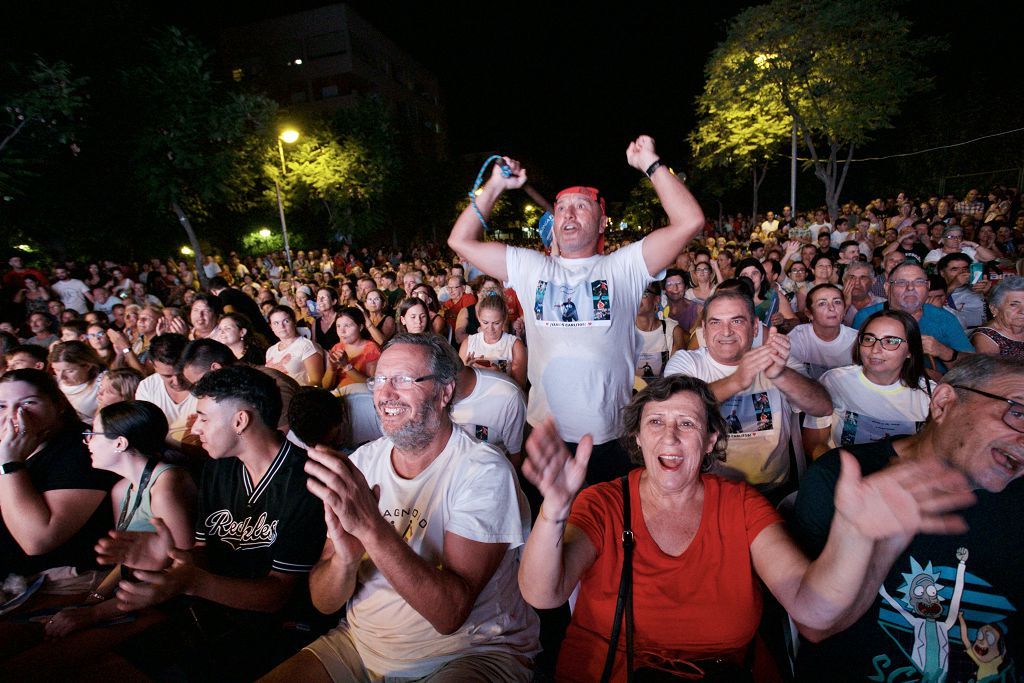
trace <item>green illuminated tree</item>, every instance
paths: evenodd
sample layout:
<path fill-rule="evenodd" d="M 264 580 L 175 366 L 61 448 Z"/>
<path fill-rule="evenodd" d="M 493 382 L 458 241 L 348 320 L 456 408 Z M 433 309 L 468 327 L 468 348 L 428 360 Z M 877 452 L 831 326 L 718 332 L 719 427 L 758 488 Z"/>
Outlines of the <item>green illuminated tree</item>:
<path fill-rule="evenodd" d="M 706 87 L 697 100 L 699 121 L 698 126 L 689 136 L 696 165 L 700 168 L 707 170 L 717 167 L 736 172 L 733 177 L 740 181 L 745 177 L 752 177 L 752 217 L 757 216 L 759 191 L 771 162 L 776 158 L 783 140 L 789 136 L 791 129 L 791 117 L 783 104 L 766 90 L 743 87 L 727 92 L 721 88 L 734 86 L 726 76 L 736 67 L 736 60 L 744 59 L 744 55 L 718 50 L 706 66 Z"/>
<path fill-rule="evenodd" d="M 205 281 L 201 248 L 189 216 L 206 217 L 215 205 L 241 209 L 249 205 L 262 187 L 260 169 L 274 138 L 272 124 L 277 105 L 263 96 L 235 92 L 214 80 L 209 62 L 212 53 L 199 42 L 172 27 L 151 41 L 147 60 L 124 75 L 129 90 L 147 93 L 135 102 L 140 123 L 132 141 L 135 154 L 135 177 L 145 195 L 157 206 L 172 211 L 186 233 L 194 252 L 199 274 Z"/>
<path fill-rule="evenodd" d="M 707 67 L 708 82 L 698 104 L 710 132 L 693 136 L 702 148 L 740 160 L 753 160 L 772 150 L 794 122 L 816 177 L 824 184 L 826 204 L 833 221 L 839 213 L 839 200 L 855 149 L 870 139 L 872 132 L 889 127 L 906 99 L 931 84 L 922 74 L 920 57 L 935 47 L 932 40 L 911 35 L 911 23 L 896 12 L 891 0 L 775 0 L 743 11 L 732 21 L 726 39 L 714 50 Z"/>
<path fill-rule="evenodd" d="M 647 178 L 641 178 L 632 189 L 624 206 L 622 219 L 632 228 L 652 229 L 663 224 L 665 215 L 652 184 Z"/>

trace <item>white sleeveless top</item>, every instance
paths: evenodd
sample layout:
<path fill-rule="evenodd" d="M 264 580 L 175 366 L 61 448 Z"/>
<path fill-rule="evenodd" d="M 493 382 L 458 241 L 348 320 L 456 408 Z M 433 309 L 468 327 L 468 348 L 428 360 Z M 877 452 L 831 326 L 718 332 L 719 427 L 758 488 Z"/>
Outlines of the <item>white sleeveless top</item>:
<path fill-rule="evenodd" d="M 467 337 L 467 352 L 472 353 L 474 357 L 488 359 L 496 369 L 506 374 L 510 373 L 514 342 L 518 339 L 514 335 L 504 332 L 497 342 L 490 344 L 484 341 L 483 332 L 478 332 Z"/>

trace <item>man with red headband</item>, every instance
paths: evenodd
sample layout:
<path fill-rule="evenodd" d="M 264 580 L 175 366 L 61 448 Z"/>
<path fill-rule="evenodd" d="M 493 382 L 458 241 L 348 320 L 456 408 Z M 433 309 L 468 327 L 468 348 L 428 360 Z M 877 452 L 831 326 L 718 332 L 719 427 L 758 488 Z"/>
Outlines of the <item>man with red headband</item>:
<path fill-rule="evenodd" d="M 652 137 L 640 136 L 626 150 L 628 164 L 648 175 L 670 220 L 668 225 L 609 255 L 598 254 L 598 243 L 607 223 L 604 200 L 596 188 L 576 186 L 558 193 L 554 208 L 553 238 L 558 250 L 556 257 L 483 239 L 480 220 L 471 206 L 456 221 L 448 241 L 450 247 L 486 273 L 511 284 L 524 310 L 529 350 L 528 376 L 531 383 L 527 419 L 534 427 L 550 417 L 555 420 L 560 435 L 574 451 L 578 443 L 596 443 L 589 467 L 587 483 L 608 480 L 622 474 L 632 466 L 617 439 L 622 433 L 621 411 L 630 399 L 638 347 L 633 323 L 645 286 L 661 274 L 705 224 L 702 209 L 680 179 L 660 162 Z M 506 178 L 498 164 L 475 201 L 485 220 L 500 195 L 506 190 L 521 188 L 527 181 L 526 171 L 517 161 L 505 157 L 503 163 L 512 173 Z"/>

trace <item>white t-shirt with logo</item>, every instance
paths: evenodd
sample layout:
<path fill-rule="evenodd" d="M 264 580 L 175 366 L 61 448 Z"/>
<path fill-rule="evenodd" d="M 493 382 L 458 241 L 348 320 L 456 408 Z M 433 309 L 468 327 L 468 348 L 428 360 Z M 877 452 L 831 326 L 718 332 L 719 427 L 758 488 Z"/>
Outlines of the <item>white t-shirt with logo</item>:
<path fill-rule="evenodd" d="M 794 409 L 782 392 L 761 372 L 757 376 L 753 384 L 722 403 L 720 409 L 728 427 L 729 437 L 725 462 L 718 462 L 712 472 L 734 480 L 744 480 L 762 490 L 768 490 L 784 482 L 788 476 L 790 462 L 789 449 Z M 739 367 L 720 364 L 713 359 L 705 347 L 694 351 L 679 351 L 671 357 L 665 369 L 665 375 L 682 374 L 702 379 L 709 384 L 732 375 Z M 786 365 L 799 372 L 800 367 L 791 356 Z"/>
<path fill-rule="evenodd" d="M 523 601 L 517 579 L 520 553 L 530 528 L 530 509 L 518 487 L 515 471 L 506 457 L 495 448 L 472 439 L 460 429 L 454 429 L 447 445 L 432 463 L 414 479 L 404 479 L 394 471 L 391 455 L 393 443 L 385 437 L 361 447 L 349 458 L 360 469 L 370 487 L 380 485 L 379 510 L 416 554 L 435 567 L 442 563 L 445 532 L 483 543 L 508 544 L 508 549 L 493 576 L 481 592 L 466 622 L 453 634 L 441 635 L 393 587 L 367 556 L 358 569 L 358 585 L 347 605 L 346 617 L 339 628 L 347 629 L 366 669 L 387 673 L 391 676 L 417 678 L 432 673 L 452 659 L 477 652 L 498 651 L 532 658 L 539 651 L 537 614 Z"/>
<path fill-rule="evenodd" d="M 603 444 L 622 435 L 622 410 L 630 399 L 639 347 L 639 334 L 635 327 L 635 317 L 645 285 L 657 278 L 651 277 L 644 261 L 641 240 L 609 254 L 577 259 L 552 257 L 527 249 L 508 247 L 506 254 L 507 273 L 524 312 L 528 349 L 528 375 L 531 383 L 527 419 L 531 425 L 539 425 L 549 414 L 556 420 L 561 438 L 570 442 L 579 442 L 584 435 L 591 434 L 595 444 Z"/>
<path fill-rule="evenodd" d="M 803 425 L 809 428 L 819 428 L 832 427 L 829 446 L 847 446 L 881 440 L 892 436 L 916 433 L 928 418 L 931 395 L 923 389 L 912 389 L 899 382 L 889 385 L 876 385 L 866 378 L 860 365 L 852 365 L 827 371 L 819 381 L 828 391 L 832 398 L 834 409 L 832 415 L 820 417 L 805 415 Z M 931 391 L 936 387 L 935 382 L 928 381 Z"/>
<path fill-rule="evenodd" d="M 816 380 L 830 369 L 850 365 L 852 361 L 852 349 L 859 333 L 853 328 L 841 324 L 838 336 L 833 341 L 824 341 L 814 333 L 812 324 L 806 323 L 797 326 L 787 334 L 791 344 L 790 357 L 800 364 L 796 369 L 803 375 Z"/>
<path fill-rule="evenodd" d="M 931 250 L 927 253 L 924 259 L 924 264 L 936 263 L 948 254 L 941 248 Z M 967 256 L 974 262 L 979 261 L 974 247 L 961 247 L 960 252 Z"/>
<path fill-rule="evenodd" d="M 520 387 L 505 375 L 499 372 L 473 368 L 476 375 L 476 384 L 472 392 L 452 406 L 451 419 L 468 434 L 476 439 L 491 444 L 508 453 L 518 453 L 522 451 L 523 438 L 526 416 L 526 402 Z"/>
<path fill-rule="evenodd" d="M 153 403 L 163 412 L 167 419 L 170 427 L 168 437 L 179 445 L 190 430 L 188 423 L 190 417 L 196 413 L 198 399 L 190 393 L 181 403 L 175 403 L 168 393 L 160 375 L 153 374 L 141 381 L 135 395 L 136 400 L 144 400 Z"/>

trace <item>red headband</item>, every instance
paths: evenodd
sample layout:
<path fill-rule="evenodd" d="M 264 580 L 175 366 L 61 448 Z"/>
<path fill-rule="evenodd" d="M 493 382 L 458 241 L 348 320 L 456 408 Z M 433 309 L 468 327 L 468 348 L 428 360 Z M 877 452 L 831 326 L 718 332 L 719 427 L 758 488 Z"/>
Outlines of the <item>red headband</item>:
<path fill-rule="evenodd" d="M 561 190 L 556 196 L 556 202 L 565 195 L 572 194 L 578 194 L 583 195 L 594 201 L 599 203 L 603 214 L 605 214 L 606 209 L 605 202 L 598 189 L 592 187 L 582 186 L 574 186 Z"/>

